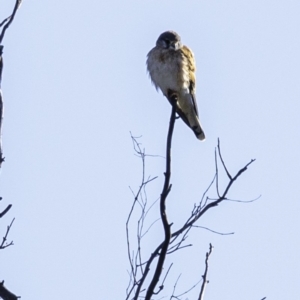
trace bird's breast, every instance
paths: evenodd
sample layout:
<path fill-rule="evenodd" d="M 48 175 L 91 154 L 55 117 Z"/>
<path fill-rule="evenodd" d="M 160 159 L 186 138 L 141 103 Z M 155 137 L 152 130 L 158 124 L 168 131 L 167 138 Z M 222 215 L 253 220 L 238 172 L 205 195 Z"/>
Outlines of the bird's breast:
<path fill-rule="evenodd" d="M 164 95 L 167 95 L 169 89 L 176 92 L 179 92 L 183 89 L 187 89 L 189 85 L 189 75 L 187 70 L 187 66 L 184 60 L 181 55 L 178 51 L 171 50 L 157 49 L 154 48 L 149 52 L 147 62 L 147 67 L 152 81 L 156 87 L 156 88 L 160 88 Z"/>

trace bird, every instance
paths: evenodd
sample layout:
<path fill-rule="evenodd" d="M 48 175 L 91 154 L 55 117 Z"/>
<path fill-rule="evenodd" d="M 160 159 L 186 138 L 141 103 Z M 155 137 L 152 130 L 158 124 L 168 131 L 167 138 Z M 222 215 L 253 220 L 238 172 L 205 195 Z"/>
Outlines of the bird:
<path fill-rule="evenodd" d="M 152 82 L 157 90 L 160 89 L 164 96 L 171 102 L 170 95 L 176 94 L 177 98 L 176 111 L 183 121 L 191 128 L 198 139 L 204 142 L 205 138 L 205 135 L 199 120 L 199 114 L 195 95 L 196 89 L 196 82 L 195 71 L 196 71 L 194 54 L 191 49 L 181 43 L 181 38 L 175 31 L 166 31 L 159 36 L 156 42 L 156 46 L 150 50 L 147 56 L 147 70 Z"/>

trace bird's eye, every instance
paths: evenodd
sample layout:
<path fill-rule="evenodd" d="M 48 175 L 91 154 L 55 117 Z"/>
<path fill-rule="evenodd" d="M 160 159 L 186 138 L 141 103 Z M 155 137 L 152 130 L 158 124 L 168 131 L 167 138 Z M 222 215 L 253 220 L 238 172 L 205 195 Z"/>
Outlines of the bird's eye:
<path fill-rule="evenodd" d="M 171 46 L 170 45 L 170 40 L 167 40 L 166 38 L 165 42 L 167 47 Z"/>

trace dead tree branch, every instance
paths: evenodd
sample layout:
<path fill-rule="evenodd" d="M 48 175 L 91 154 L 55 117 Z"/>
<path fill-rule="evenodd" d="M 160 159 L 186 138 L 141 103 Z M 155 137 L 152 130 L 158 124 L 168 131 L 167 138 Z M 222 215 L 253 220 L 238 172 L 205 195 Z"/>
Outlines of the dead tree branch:
<path fill-rule="evenodd" d="M 4 163 L 4 160 L 2 148 L 2 139 L 1 137 L 2 133 L 2 129 L 3 111 L 3 100 L 1 87 L 1 83 L 3 67 L 3 56 L 2 58 L 3 51 L 3 47 L 4 46 L 0 45 L 0 169 L 3 161 Z"/>
<path fill-rule="evenodd" d="M 165 179 L 163 189 L 161 194 L 160 203 L 160 214 L 163 225 L 165 236 L 165 238 L 162 244 L 159 257 L 157 264 L 156 269 L 151 282 L 148 288 L 146 295 L 145 300 L 151 300 L 155 288 L 160 278 L 167 253 L 171 237 L 171 233 L 170 226 L 172 226 L 168 223 L 166 209 L 166 200 L 171 188 L 170 180 L 171 176 L 171 148 L 172 138 L 176 117 L 176 109 L 177 95 L 173 94 L 170 98 L 172 102 L 172 108 L 167 139 L 166 156 L 166 166 Z"/>
<path fill-rule="evenodd" d="M 10 230 L 12 226 L 15 219 L 13 219 L 10 224 L 10 225 L 7 226 L 7 229 L 2 241 L 2 243 L 0 245 L 0 249 L 4 249 L 12 245 L 13 245 L 13 241 L 12 241 L 9 243 L 7 243 L 7 238 Z"/>
<path fill-rule="evenodd" d="M 198 203 L 194 205 L 190 215 L 181 227 L 172 233 L 171 230 L 171 224 L 168 222 L 166 208 L 166 200 L 172 186 L 170 183 L 171 173 L 171 150 L 172 136 L 176 119 L 176 109 L 177 95 L 171 92 L 168 94 L 168 99 L 172 105 L 172 109 L 167 137 L 166 154 L 166 167 L 163 188 L 160 197 L 159 209 L 164 232 L 164 240 L 159 244 L 146 261 L 143 261 L 141 253 L 142 246 L 141 241 L 145 234 L 143 230 L 145 220 L 147 213 L 147 198 L 145 189 L 147 184 L 157 177 L 146 179 L 145 172 L 145 151 L 137 141 L 137 138 L 132 137 L 135 152 L 142 160 L 143 170 L 142 177 L 142 181 L 137 193 L 133 193 L 134 199 L 126 224 L 127 245 L 127 249 L 130 266 L 130 280 L 127 289 L 126 300 L 136 300 L 143 298 L 146 300 L 150 300 L 164 288 L 164 283 L 169 273 L 170 267 L 167 271 L 162 282 L 159 286 L 157 291 L 154 291 L 159 284 L 166 258 L 166 256 L 184 248 L 192 246 L 193 245 L 184 243 L 188 237 L 188 232 L 196 227 L 208 230 L 217 234 L 226 235 L 225 233 L 221 233 L 202 226 L 196 225 L 197 221 L 212 208 L 218 206 L 222 201 L 231 200 L 226 197 L 233 185 L 237 180 L 255 160 L 253 159 L 242 168 L 233 176 L 229 172 L 222 157 L 219 139 L 215 152 L 215 174 L 211 182 Z M 137 251 L 131 251 L 129 235 L 129 223 L 137 203 L 141 210 L 141 215 L 138 221 L 137 230 Z M 202 284 L 198 300 L 203 300 L 204 290 L 207 284 L 208 260 L 213 248 L 211 244 L 209 250 L 206 255 L 205 266 L 205 270 Z M 218 160 L 227 174 L 228 182 L 223 191 L 219 190 L 219 175 Z M 215 182 L 217 197 L 214 199 L 209 197 L 208 194 Z M 150 277 L 150 269 L 153 265 L 156 258 L 158 258 L 151 279 Z M 180 299 L 179 297 L 187 293 L 189 290 L 180 295 L 174 296 L 174 290 L 170 299 Z M 150 279 L 149 288 L 145 288 L 146 282 Z M 154 220 L 148 228 L 152 227 Z M 177 281 L 174 287 L 176 289 Z"/>
<path fill-rule="evenodd" d="M 149 212 L 153 207 L 156 201 L 148 207 L 148 203 L 146 189 L 147 185 L 158 177 L 150 177 L 146 178 L 145 171 L 145 165 L 146 157 L 148 156 L 153 157 L 145 153 L 145 149 L 143 149 L 138 141 L 138 137 L 134 137 L 131 133 L 131 137 L 136 157 L 137 156 L 141 158 L 142 164 L 142 179 L 138 190 L 136 194 L 131 190 L 134 196 L 134 201 L 130 210 L 126 223 L 126 227 L 127 249 L 128 257 L 130 264 L 130 281 L 127 288 L 127 300 L 129 295 L 133 292 L 138 285 L 137 277 L 138 273 L 143 274 L 144 268 L 145 263 L 142 262 L 142 249 L 141 244 L 142 240 L 145 235 L 156 222 L 157 221 L 152 222 L 145 230 L 144 228 L 144 224 L 146 217 Z M 140 207 L 140 215 L 137 224 L 136 232 L 137 242 L 137 248 L 134 252 L 131 248 L 129 232 L 130 222 L 133 214 L 136 207 Z"/>
<path fill-rule="evenodd" d="M 12 205 L 10 204 L 6 207 L 7 208 L 3 210 L 0 214 L 0 218 L 1 218 L 11 209 Z"/>
<path fill-rule="evenodd" d="M 16 0 L 14 8 L 11 16 L 7 17 L 6 19 L 1 22 L 0 27 L 4 26 L 1 32 L 0 37 L 0 43 L 1 45 L 6 31 L 13 21 L 16 13 L 21 4 L 22 0 Z"/>
<path fill-rule="evenodd" d="M 12 23 L 15 17 L 17 11 L 22 1 L 20 0 L 16 0 L 15 3 L 12 14 L 8 17 L 3 20 L 0 24 L 0 28 L 2 28 L 0 35 L 0 169 L 4 160 L 2 144 L 2 132 L 3 110 L 3 96 L 1 88 L 2 79 L 3 65 L 3 50 L 4 46 L 2 45 L 3 41 L 6 31 Z M 7 300 L 15 300 L 19 298 L 7 289 L 4 285 L 4 280 L 0 284 L 0 298 Z M 12 245 L 13 245 L 13 241 L 7 244 L 7 238 L 13 224 L 14 218 L 8 227 L 0 245 L 0 249 L 4 249 Z M 0 219 L 9 211 L 12 206 L 10 203 L 0 214 Z"/>
<path fill-rule="evenodd" d="M 22 1 L 20 0 L 16 0 L 14 8 L 12 14 L 1 22 L 0 24 L 0 28 L 3 26 L 0 36 L 0 169 L 4 160 L 2 148 L 2 138 L 1 140 L 2 130 L 3 110 L 3 99 L 1 87 L 2 78 L 3 66 L 3 55 L 2 57 L 3 51 L 3 46 L 2 44 L 5 34 L 6 31 L 13 21 L 16 13 Z"/>
<path fill-rule="evenodd" d="M 167 251 L 164 255 L 163 259 L 165 259 L 166 254 L 170 254 L 176 251 L 186 247 L 190 246 L 190 244 L 186 245 L 182 245 L 187 238 L 187 234 L 193 227 L 198 227 L 195 223 L 210 209 L 219 205 L 223 201 L 227 200 L 227 195 L 229 191 L 238 178 L 240 177 L 255 160 L 253 159 L 248 163 L 235 174 L 235 176 L 228 176 L 229 180 L 223 192 L 219 194 L 218 198 L 213 200 L 206 195 L 210 190 L 214 182 L 216 182 L 219 175 L 219 171 L 216 167 L 216 173 L 212 181 L 209 186 L 204 193 L 198 205 L 195 205 L 192 211 L 190 216 L 184 224 L 179 229 L 172 233 L 168 245 Z M 150 267 L 156 258 L 161 256 L 163 247 L 166 245 L 164 240 L 152 253 L 147 261 L 143 265 L 143 271 L 141 276 L 138 280 L 135 276 L 135 285 L 127 294 L 127 298 L 128 300 L 132 291 L 135 290 L 133 299 L 136 300 L 141 296 L 141 293 L 146 290 L 142 288 L 146 279 L 149 275 Z M 220 144 L 218 141 L 218 155 L 220 160 L 221 151 L 220 148 Z M 222 164 L 224 168 L 226 166 L 223 160 Z M 152 297 L 155 293 L 153 288 L 152 293 Z M 168 185 L 165 186 L 170 188 L 170 185 L 168 181 Z M 159 276 L 154 279 L 159 281 Z M 137 272 L 132 273 L 136 276 Z M 157 270 L 158 263 L 156 267 Z M 215 187 L 218 189 L 218 186 Z M 165 191 L 169 192 L 168 190 Z"/>
<path fill-rule="evenodd" d="M 16 300 L 22 297 L 19 297 L 9 291 L 4 285 L 4 281 L 3 281 L 1 282 L 0 283 L 0 297 L 4 300 Z"/>
<path fill-rule="evenodd" d="M 171 294 L 170 300 L 173 299 L 181 300 L 181 298 L 179 298 L 187 294 L 197 286 L 201 281 L 200 279 L 198 282 L 197 282 L 191 287 L 185 291 L 180 294 L 176 295 L 175 296 L 175 291 L 179 280 L 181 276 L 181 274 L 180 274 L 176 281 L 174 286 L 173 289 L 172 296 Z"/>
<path fill-rule="evenodd" d="M 203 300 L 204 298 L 204 294 L 205 288 L 207 284 L 209 281 L 207 280 L 208 268 L 208 261 L 213 249 L 213 247 L 211 243 L 209 246 L 209 250 L 206 254 L 205 265 L 205 271 L 203 276 L 203 281 L 201 286 L 200 293 L 198 299 L 199 300 Z"/>

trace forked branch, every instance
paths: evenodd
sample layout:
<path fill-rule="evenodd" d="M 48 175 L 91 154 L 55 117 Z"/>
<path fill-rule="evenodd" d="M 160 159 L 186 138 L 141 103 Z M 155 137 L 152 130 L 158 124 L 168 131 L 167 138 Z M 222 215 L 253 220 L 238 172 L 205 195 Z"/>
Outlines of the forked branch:
<path fill-rule="evenodd" d="M 21 4 L 22 0 L 16 0 L 14 8 L 12 13 L 11 16 L 10 16 L 5 19 L 0 23 L 0 27 L 4 26 L 1 32 L 0 37 L 0 45 L 1 45 L 6 31 L 13 21 L 16 13 Z"/>
<path fill-rule="evenodd" d="M 204 193 L 198 204 L 195 204 L 190 215 L 182 226 L 172 233 L 171 230 L 171 225 L 168 221 L 166 210 L 166 200 L 171 188 L 170 180 L 171 176 L 171 150 L 172 136 L 176 119 L 176 111 L 178 114 L 178 109 L 176 109 L 177 95 L 170 92 L 168 99 L 172 105 L 172 111 L 170 119 L 167 141 L 166 154 L 166 168 L 163 188 L 160 197 L 160 218 L 162 222 L 164 233 L 164 240 L 159 244 L 146 261 L 142 261 L 141 250 L 142 249 L 141 240 L 144 235 L 142 232 L 143 225 L 147 214 L 146 210 L 147 200 L 145 189 L 146 184 L 153 180 L 145 178 L 145 153 L 138 143 L 134 141 L 134 148 L 138 156 L 142 158 L 143 168 L 142 183 L 137 194 L 134 195 L 134 201 L 126 225 L 128 250 L 128 254 L 131 268 L 130 272 L 130 281 L 127 290 L 126 300 L 132 299 L 137 300 L 142 298 L 146 300 L 152 300 L 154 295 L 157 295 L 164 287 L 164 283 L 170 269 L 166 273 L 163 280 L 160 279 L 163 272 L 166 256 L 191 245 L 185 243 L 189 231 L 196 227 L 202 227 L 195 224 L 208 210 L 219 205 L 222 201 L 227 200 L 227 195 L 235 182 L 247 169 L 255 160 L 253 159 L 237 172 L 234 176 L 229 173 L 222 156 L 220 146 L 220 142 L 218 139 L 218 144 L 215 150 L 215 156 L 216 172 L 213 179 Z M 128 225 L 136 203 L 138 203 L 141 209 L 141 216 L 138 221 L 137 240 L 138 247 L 135 253 L 130 251 L 129 236 L 129 229 Z M 211 244 L 209 250 L 206 255 L 205 266 L 205 271 L 203 276 L 203 280 L 198 300 L 203 300 L 205 288 L 207 284 L 208 260 L 213 248 Z M 228 182 L 223 191 L 219 191 L 219 179 L 218 160 L 225 171 L 227 175 Z M 206 196 L 215 182 L 217 198 L 215 199 Z M 190 291 L 190 289 L 182 294 L 175 296 L 174 291 L 170 299 L 178 299 Z M 150 279 L 150 269 L 155 263 L 154 272 Z M 149 288 L 145 288 L 146 280 L 150 280 Z M 162 282 L 157 290 L 158 282 Z M 203 227 L 213 232 L 215 231 Z"/>

